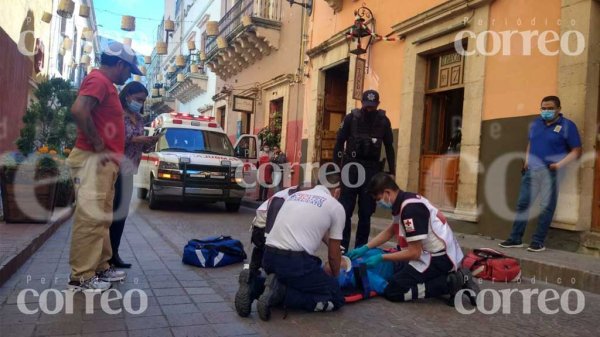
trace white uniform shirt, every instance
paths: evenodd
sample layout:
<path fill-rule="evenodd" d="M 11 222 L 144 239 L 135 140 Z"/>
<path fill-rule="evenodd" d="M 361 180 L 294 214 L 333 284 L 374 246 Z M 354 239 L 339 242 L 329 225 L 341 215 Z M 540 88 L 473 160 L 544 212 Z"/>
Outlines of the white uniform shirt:
<path fill-rule="evenodd" d="M 271 231 L 267 236 L 266 245 L 284 250 L 297 251 L 304 251 L 314 256 L 324 236 L 329 232 L 329 238 L 336 240 L 342 240 L 346 217 L 343 206 L 334 198 L 326 187 L 319 185 L 312 189 L 295 193 L 284 202 Z"/>
<path fill-rule="evenodd" d="M 268 209 L 271 199 L 277 197 L 286 200 L 290 195 L 289 189 L 297 189 L 297 186 L 293 186 L 280 191 L 276 193 L 269 199 L 265 201 L 258 207 L 256 211 L 256 215 L 252 223 L 253 226 L 260 228 L 265 228 Z"/>

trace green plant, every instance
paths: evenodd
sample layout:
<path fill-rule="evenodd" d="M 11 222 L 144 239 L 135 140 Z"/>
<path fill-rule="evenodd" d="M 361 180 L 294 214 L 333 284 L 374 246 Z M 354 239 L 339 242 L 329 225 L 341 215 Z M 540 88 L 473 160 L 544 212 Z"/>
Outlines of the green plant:
<path fill-rule="evenodd" d="M 274 112 L 270 117 L 270 121 L 268 126 L 260 130 L 257 136 L 260 140 L 262 145 L 266 145 L 271 147 L 280 144 L 281 138 L 282 118 L 282 114 L 279 112 Z"/>
<path fill-rule="evenodd" d="M 76 135 L 76 128 L 73 123 L 72 117 L 69 110 L 75 99 L 76 95 L 70 83 L 60 78 L 56 78 L 40 83 L 34 93 L 37 100 L 33 100 L 28 108 L 23 118 L 24 127 L 20 130 L 20 137 L 16 140 L 17 147 L 22 154 L 27 155 L 42 147 L 60 152 L 65 148 L 72 148 Z"/>

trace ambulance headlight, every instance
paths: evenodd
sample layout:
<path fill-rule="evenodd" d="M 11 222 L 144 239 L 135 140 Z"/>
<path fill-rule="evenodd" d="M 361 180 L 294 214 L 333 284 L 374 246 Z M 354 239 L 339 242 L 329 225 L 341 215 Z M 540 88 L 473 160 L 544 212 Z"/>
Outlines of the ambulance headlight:
<path fill-rule="evenodd" d="M 179 164 L 174 162 L 170 162 L 160 161 L 159 164 L 159 169 L 166 170 L 175 170 L 179 169 Z"/>

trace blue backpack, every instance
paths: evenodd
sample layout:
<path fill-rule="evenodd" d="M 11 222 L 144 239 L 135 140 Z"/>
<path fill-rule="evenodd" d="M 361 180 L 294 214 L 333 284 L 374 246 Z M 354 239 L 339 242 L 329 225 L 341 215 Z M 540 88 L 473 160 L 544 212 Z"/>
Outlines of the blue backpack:
<path fill-rule="evenodd" d="M 184 248 L 182 261 L 183 263 L 203 268 L 209 268 L 220 267 L 236 263 L 241 262 L 247 258 L 243 245 L 239 240 L 233 239 L 229 236 L 213 236 L 208 238 L 190 240 Z"/>

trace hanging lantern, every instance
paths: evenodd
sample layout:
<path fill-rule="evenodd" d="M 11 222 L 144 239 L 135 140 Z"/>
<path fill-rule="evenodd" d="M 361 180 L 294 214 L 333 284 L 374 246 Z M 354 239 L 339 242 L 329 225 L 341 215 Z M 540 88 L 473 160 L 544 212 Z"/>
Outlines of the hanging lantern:
<path fill-rule="evenodd" d="M 217 45 L 218 49 L 224 49 L 228 47 L 228 44 L 225 38 L 221 36 L 220 36 L 218 37 L 217 38 Z"/>
<path fill-rule="evenodd" d="M 72 41 L 73 42 L 69 37 L 65 37 L 63 40 L 63 46 L 62 44 L 63 49 L 67 50 L 71 49 L 72 45 Z"/>
<path fill-rule="evenodd" d="M 89 65 L 90 61 L 90 56 L 86 54 L 85 54 L 81 56 L 80 61 L 79 63 L 83 65 Z"/>
<path fill-rule="evenodd" d="M 159 91 L 159 96 L 165 96 L 166 93 L 164 88 L 160 88 Z"/>
<path fill-rule="evenodd" d="M 252 20 L 250 16 L 248 15 L 243 15 L 241 19 L 242 25 L 245 27 L 251 26 L 252 24 Z"/>
<path fill-rule="evenodd" d="M 205 52 L 203 51 L 202 50 L 199 54 L 199 57 L 201 61 L 206 61 L 207 57 Z"/>
<path fill-rule="evenodd" d="M 126 36 L 123 40 L 123 44 L 128 46 L 131 47 L 132 43 L 132 39 L 127 37 Z"/>
<path fill-rule="evenodd" d="M 88 18 L 90 15 L 90 7 L 84 4 L 81 4 L 79 8 L 79 16 L 84 18 Z"/>
<path fill-rule="evenodd" d="M 60 0 L 57 10 L 57 14 L 62 17 L 67 18 L 71 18 L 73 14 L 75 6 L 75 5 L 74 1 L 70 0 Z"/>
<path fill-rule="evenodd" d="M 170 65 L 167 69 L 167 73 L 174 73 L 176 72 L 176 68 L 175 67 L 171 65 L 171 67 Z"/>
<path fill-rule="evenodd" d="M 184 56 L 182 55 L 177 55 L 175 61 L 175 65 L 178 67 L 184 67 L 186 65 L 186 61 Z"/>
<path fill-rule="evenodd" d="M 133 75 L 133 81 L 135 81 L 140 82 L 141 80 L 141 76 L 139 75 Z"/>
<path fill-rule="evenodd" d="M 157 82 L 162 82 L 163 80 L 163 76 L 162 74 L 158 74 L 156 78 Z"/>
<path fill-rule="evenodd" d="M 217 21 L 208 21 L 206 24 L 206 28 L 205 32 L 208 37 L 216 36 L 219 35 L 219 22 Z"/>
<path fill-rule="evenodd" d="M 168 43 L 160 41 L 162 42 L 157 42 L 156 47 L 157 55 L 166 55 L 167 53 L 167 44 Z"/>
<path fill-rule="evenodd" d="M 147 70 L 145 66 L 140 66 L 139 69 L 143 76 L 146 76 Z"/>
<path fill-rule="evenodd" d="M 193 73 L 198 73 L 199 71 L 198 65 L 196 64 L 191 64 L 190 67 L 190 72 Z"/>
<path fill-rule="evenodd" d="M 88 54 L 92 53 L 93 49 L 93 46 L 90 44 L 86 44 L 84 47 L 84 52 Z"/>
<path fill-rule="evenodd" d="M 158 97 L 159 95 L 159 89 L 157 88 L 153 88 L 151 91 L 151 96 L 154 97 Z"/>
<path fill-rule="evenodd" d="M 173 32 L 175 30 L 175 26 L 174 21 L 168 19 L 164 21 L 164 28 L 166 32 Z"/>
<path fill-rule="evenodd" d="M 177 73 L 177 82 L 179 82 L 180 83 L 185 81 L 185 77 L 183 73 L 179 73 L 178 75 Z"/>
<path fill-rule="evenodd" d="M 144 56 L 144 63 L 147 64 L 151 64 L 152 60 L 151 61 L 151 56 Z"/>
<path fill-rule="evenodd" d="M 88 27 L 84 27 L 82 33 L 82 38 L 86 40 L 92 40 L 93 36 L 93 31 L 92 29 Z"/>
<path fill-rule="evenodd" d="M 355 18 L 355 22 L 346 35 L 352 41 L 356 40 L 356 48 L 349 51 L 349 52 L 358 56 L 366 53 L 373 41 L 374 21 L 373 14 L 369 8 L 364 6 L 354 11 Z"/>
<path fill-rule="evenodd" d="M 123 17 L 122 15 L 121 28 L 122 30 L 127 31 L 134 31 L 135 29 L 135 17 L 131 16 L 124 15 Z"/>
<path fill-rule="evenodd" d="M 192 51 L 196 49 L 196 45 L 194 40 L 191 40 L 187 42 L 188 50 Z"/>
<path fill-rule="evenodd" d="M 52 18 L 52 14 L 48 12 L 44 12 L 41 19 L 43 22 L 50 23 Z"/>

